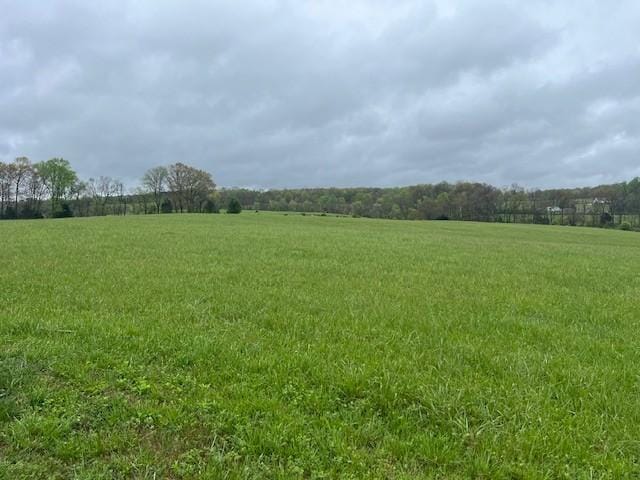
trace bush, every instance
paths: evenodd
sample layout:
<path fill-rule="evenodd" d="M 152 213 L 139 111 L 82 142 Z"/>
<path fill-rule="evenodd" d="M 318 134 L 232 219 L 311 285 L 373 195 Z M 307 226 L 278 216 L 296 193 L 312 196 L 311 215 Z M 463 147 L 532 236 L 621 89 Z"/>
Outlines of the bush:
<path fill-rule="evenodd" d="M 15 208 L 11 206 L 7 206 L 5 210 L 5 213 L 3 217 L 1 218 L 10 219 L 14 219 L 18 218 L 16 212 Z"/>
<path fill-rule="evenodd" d="M 42 219 L 43 217 L 42 213 L 36 210 L 26 207 L 25 207 L 22 212 L 21 217 L 27 219 Z"/>
<path fill-rule="evenodd" d="M 230 214 L 237 214 L 241 213 L 242 209 L 240 202 L 235 198 L 231 198 L 229 201 L 227 208 L 227 213 Z"/>
<path fill-rule="evenodd" d="M 172 213 L 173 211 L 173 206 L 171 201 L 167 198 L 165 198 L 161 204 L 160 209 L 161 213 Z"/>
<path fill-rule="evenodd" d="M 600 224 L 603 226 L 610 226 L 613 222 L 613 217 L 607 212 L 605 212 L 601 214 L 600 219 Z"/>
<path fill-rule="evenodd" d="M 626 231 L 631 231 L 632 229 L 631 224 L 628 222 L 624 222 L 620 224 L 620 229 Z"/>
<path fill-rule="evenodd" d="M 203 212 L 206 213 L 219 213 L 219 209 L 217 204 L 216 203 L 213 199 L 207 199 L 204 203 L 203 208 Z"/>
<path fill-rule="evenodd" d="M 70 206 L 68 202 L 62 202 L 59 209 L 53 212 L 53 217 L 56 218 L 67 218 L 72 217 L 74 216 Z"/>

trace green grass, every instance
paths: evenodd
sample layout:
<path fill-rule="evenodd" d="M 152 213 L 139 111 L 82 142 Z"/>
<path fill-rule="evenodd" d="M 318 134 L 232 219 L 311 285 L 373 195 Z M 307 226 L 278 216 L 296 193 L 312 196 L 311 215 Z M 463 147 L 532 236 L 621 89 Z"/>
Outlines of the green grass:
<path fill-rule="evenodd" d="M 245 213 L 241 215 L 173 215 L 6 222 L 0 224 L 0 478 L 398 478 L 627 478 L 640 476 L 640 237 L 637 233 L 580 228 L 443 222 L 402 222 L 326 217 Z"/>

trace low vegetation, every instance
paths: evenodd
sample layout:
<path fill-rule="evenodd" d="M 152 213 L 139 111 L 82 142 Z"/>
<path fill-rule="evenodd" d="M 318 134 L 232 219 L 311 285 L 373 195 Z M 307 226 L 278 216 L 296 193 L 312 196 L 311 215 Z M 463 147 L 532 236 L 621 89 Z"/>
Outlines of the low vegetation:
<path fill-rule="evenodd" d="M 255 210 L 301 212 L 322 212 L 373 218 L 420 220 L 455 220 L 509 223 L 523 223 L 586 226 L 640 230 L 640 177 L 627 182 L 593 187 L 566 189 L 526 189 L 516 185 L 506 188 L 497 188 L 487 184 L 468 182 L 428 184 L 390 188 L 364 188 L 272 189 L 261 191 L 242 189 L 223 189 L 217 192 L 223 203 L 229 197 L 238 198 L 244 207 Z"/>
<path fill-rule="evenodd" d="M 635 233 L 594 229 L 446 222 L 407 222 L 250 212 L 239 215 L 159 215 L 9 222 L 1 224 L 0 285 L 0 478 L 406 478 L 586 478 L 629 478 L 639 476 L 638 308 L 640 250 Z"/>
<path fill-rule="evenodd" d="M 328 213 L 358 217 L 418 220 L 454 220 L 511 223 L 523 223 L 583 226 L 640 230 L 640 178 L 611 185 L 569 189 L 526 190 L 518 185 L 505 188 L 474 182 L 426 184 L 393 188 L 317 188 L 256 190 L 233 188 L 216 189 L 211 173 L 181 163 L 154 167 L 146 171 L 136 187 L 127 189 L 119 179 L 108 176 L 81 180 L 66 160 L 57 158 L 32 164 L 25 156 L 8 163 L 0 162 L 0 219 L 171 213 L 218 213 L 222 205 L 229 213 L 238 212 L 242 209 L 302 213 Z"/>

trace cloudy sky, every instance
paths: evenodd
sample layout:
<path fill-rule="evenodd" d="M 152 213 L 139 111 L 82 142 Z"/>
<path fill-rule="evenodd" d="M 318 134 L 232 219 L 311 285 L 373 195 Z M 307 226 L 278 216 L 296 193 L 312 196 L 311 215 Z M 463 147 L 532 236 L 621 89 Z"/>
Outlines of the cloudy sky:
<path fill-rule="evenodd" d="M 42 0 L 0 0 L 0 160 L 26 155 L 35 161 L 62 155 L 85 177 L 110 174 L 132 185 L 148 167 L 180 161 L 211 171 L 218 185 L 267 188 L 313 186 L 389 186 L 441 181 L 476 180 L 503 186 L 516 182 L 529 187 L 590 185 L 627 179 L 640 175 L 640 2 L 636 0 L 599 1 L 385 0 L 283 0 L 207 1 L 118 0 L 101 2 Z"/>

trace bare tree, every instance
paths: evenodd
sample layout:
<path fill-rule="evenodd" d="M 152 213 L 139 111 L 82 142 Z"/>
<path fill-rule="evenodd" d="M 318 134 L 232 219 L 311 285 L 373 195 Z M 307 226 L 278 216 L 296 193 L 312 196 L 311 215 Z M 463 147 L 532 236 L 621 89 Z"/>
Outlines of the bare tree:
<path fill-rule="evenodd" d="M 77 181 L 70 189 L 69 195 L 74 201 L 74 214 L 80 216 L 89 216 L 91 204 L 91 199 L 88 195 L 89 191 L 89 183 L 82 181 Z"/>
<path fill-rule="evenodd" d="M 172 164 L 168 169 L 168 184 L 170 192 L 173 198 L 174 205 L 181 213 L 186 210 L 188 212 L 200 212 L 209 195 L 215 188 L 215 184 L 209 173 L 181 163 Z"/>
<path fill-rule="evenodd" d="M 187 180 L 186 179 L 189 167 L 181 163 L 172 164 L 168 169 L 168 177 L 167 179 L 170 193 L 172 197 L 174 208 L 181 213 L 183 212 L 186 207 L 185 193 Z"/>
<path fill-rule="evenodd" d="M 19 157 L 14 160 L 13 176 L 14 198 L 14 213 L 17 219 L 19 215 L 19 200 L 20 188 L 32 170 L 32 166 L 31 163 L 27 157 Z"/>
<path fill-rule="evenodd" d="M 46 186 L 39 173 L 37 167 L 33 167 L 26 183 L 26 195 L 25 208 L 28 216 L 34 218 L 41 217 L 41 213 L 42 201 L 46 193 Z"/>
<path fill-rule="evenodd" d="M 4 216 L 8 218 L 17 218 L 17 211 L 12 211 L 11 202 L 13 197 L 16 174 L 16 167 L 15 163 L 9 163 L 5 165 L 3 179 L 3 194 Z"/>
<path fill-rule="evenodd" d="M 149 169 L 144 175 L 142 179 L 142 187 L 148 192 L 152 194 L 156 210 L 156 213 L 160 213 L 161 207 L 163 201 L 165 188 L 167 187 L 168 173 L 167 168 L 160 166 Z M 146 205 L 145 207 L 145 214 L 146 212 Z"/>
<path fill-rule="evenodd" d="M 88 182 L 88 190 L 93 199 L 94 207 L 94 213 L 98 215 L 106 215 L 107 206 L 111 198 L 118 193 L 119 189 L 118 182 L 112 178 L 107 176 L 100 176 L 98 179 L 90 178 Z"/>
<path fill-rule="evenodd" d="M 118 213 L 126 217 L 127 211 L 127 205 L 128 205 L 127 201 L 128 197 L 125 193 L 124 183 L 118 180 L 115 184 L 115 188 L 117 193 L 118 201 Z"/>
<path fill-rule="evenodd" d="M 9 164 L 0 162 L 0 218 L 5 217 L 6 213 L 7 206 L 9 205 L 11 193 L 11 186 L 13 183 L 13 167 Z"/>
<path fill-rule="evenodd" d="M 152 194 L 148 191 L 146 187 L 142 186 L 136 188 L 133 192 L 134 197 L 136 201 L 136 204 L 134 204 L 134 211 L 142 212 L 144 214 L 150 213 L 150 208 L 157 214 L 159 210 L 159 205 L 155 204 L 155 195 L 154 198 L 154 204 L 152 207 L 150 204 L 151 196 Z M 135 206 L 137 203 L 137 207 Z"/>

